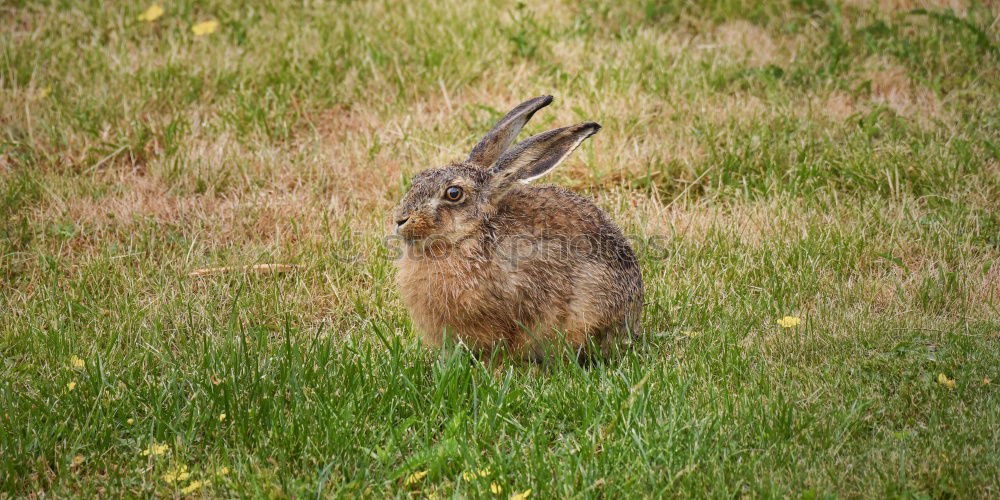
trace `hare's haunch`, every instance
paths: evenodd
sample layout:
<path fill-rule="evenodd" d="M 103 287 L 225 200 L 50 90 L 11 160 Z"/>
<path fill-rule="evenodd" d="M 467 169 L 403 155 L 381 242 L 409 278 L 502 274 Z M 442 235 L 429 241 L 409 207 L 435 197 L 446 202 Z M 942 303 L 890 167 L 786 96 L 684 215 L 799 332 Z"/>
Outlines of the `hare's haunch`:
<path fill-rule="evenodd" d="M 522 103 L 504 116 L 461 162 L 420 172 L 393 214 L 396 234 L 407 244 L 398 263 L 397 277 L 402 298 L 427 343 L 439 346 L 446 334 L 464 343 L 478 353 L 486 355 L 502 345 L 517 356 L 538 358 L 554 340 L 562 339 L 581 349 L 590 340 L 605 350 L 631 338 L 638 332 L 643 298 L 642 278 L 634 252 L 614 222 L 591 201 L 559 187 L 526 185 L 530 181 L 552 170 L 584 140 L 601 129 L 598 123 L 587 122 L 538 134 L 514 145 L 517 134 L 536 111 L 552 102 L 552 96 L 541 96 Z"/>

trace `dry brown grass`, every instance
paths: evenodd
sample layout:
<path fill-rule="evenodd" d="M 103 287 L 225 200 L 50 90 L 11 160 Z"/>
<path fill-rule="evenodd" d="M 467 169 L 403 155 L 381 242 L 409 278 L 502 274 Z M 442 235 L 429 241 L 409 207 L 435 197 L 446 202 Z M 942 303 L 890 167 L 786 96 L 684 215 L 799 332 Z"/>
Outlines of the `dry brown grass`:
<path fill-rule="evenodd" d="M 772 38 L 766 30 L 745 20 L 739 20 L 720 25 L 716 30 L 714 37 L 717 42 L 728 49 L 746 58 L 747 61 L 756 66 L 760 66 L 776 62 L 785 58 L 781 56 L 780 51 L 783 47 L 781 43 Z M 789 43 L 793 40 L 782 39 L 782 42 Z"/>
<path fill-rule="evenodd" d="M 950 9 L 956 12 L 963 12 L 969 8 L 969 2 L 962 0 L 843 0 L 844 5 L 861 8 L 877 7 L 880 11 L 888 13 L 903 12 L 918 8 L 931 9 Z"/>
<path fill-rule="evenodd" d="M 887 106 L 901 116 L 914 119 L 925 125 L 929 124 L 933 119 L 940 118 L 943 112 L 941 103 L 933 92 L 912 81 L 905 69 L 895 64 L 879 61 L 871 64 L 869 69 L 863 73 L 863 77 L 871 81 L 871 102 Z"/>

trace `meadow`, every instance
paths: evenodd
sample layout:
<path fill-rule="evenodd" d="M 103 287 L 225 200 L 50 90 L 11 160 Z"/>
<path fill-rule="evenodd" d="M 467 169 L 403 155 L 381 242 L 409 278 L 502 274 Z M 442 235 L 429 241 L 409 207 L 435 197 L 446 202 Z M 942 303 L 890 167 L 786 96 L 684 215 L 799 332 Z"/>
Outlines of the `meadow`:
<path fill-rule="evenodd" d="M 10 0 L 0 10 L 0 497 L 72 496 L 433 497 L 999 497 L 1000 479 L 1000 8 L 995 2 L 893 0 L 478 2 L 443 0 L 321 2 Z M 439 352 L 423 348 L 395 288 L 388 215 L 417 171 L 463 158 L 495 121 L 519 101 L 542 94 L 556 95 L 520 137 L 584 120 L 604 127 L 545 180 L 595 199 L 636 243 L 646 284 L 645 339 L 619 360 L 583 367 L 567 361 L 536 368 L 511 363 L 495 371 L 454 345 Z M 294 264 L 277 272 L 232 271 L 190 276 L 199 268 Z"/>

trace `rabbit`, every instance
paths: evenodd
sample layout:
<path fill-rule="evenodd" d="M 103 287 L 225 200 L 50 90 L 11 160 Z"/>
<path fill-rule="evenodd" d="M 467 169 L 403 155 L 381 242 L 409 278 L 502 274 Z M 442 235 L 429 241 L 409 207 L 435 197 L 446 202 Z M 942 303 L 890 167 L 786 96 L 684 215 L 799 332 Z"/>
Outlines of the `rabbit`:
<path fill-rule="evenodd" d="M 643 284 L 639 263 L 630 245 L 614 222 L 591 201 L 559 186 L 534 186 L 527 183 L 551 171 L 586 139 L 600 130 L 598 123 L 586 122 L 538 134 L 512 146 L 521 129 L 535 112 L 553 102 L 548 94 L 525 101 L 506 114 L 473 149 L 466 160 L 420 172 L 392 214 L 396 234 L 405 244 L 396 262 L 399 293 L 425 343 L 439 348 L 446 336 L 465 344 L 477 355 L 504 356 L 540 361 L 555 342 L 566 340 L 584 360 L 586 346 L 598 346 L 603 354 L 630 342 L 639 333 L 643 299 Z"/>

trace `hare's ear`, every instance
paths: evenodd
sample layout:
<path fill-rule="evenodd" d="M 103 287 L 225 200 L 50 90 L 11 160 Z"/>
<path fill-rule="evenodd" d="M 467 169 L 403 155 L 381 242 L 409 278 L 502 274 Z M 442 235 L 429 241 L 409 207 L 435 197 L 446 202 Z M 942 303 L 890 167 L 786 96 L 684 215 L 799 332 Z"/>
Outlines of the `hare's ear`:
<path fill-rule="evenodd" d="M 484 168 L 489 168 L 495 163 L 502 153 L 510 147 L 523 127 L 535 112 L 551 103 L 554 98 L 550 95 L 537 97 L 521 103 L 505 115 L 486 135 L 473 149 L 466 161 Z"/>
<path fill-rule="evenodd" d="M 502 154 L 490 171 L 492 175 L 490 183 L 494 189 L 508 186 L 516 181 L 526 183 L 549 172 L 573 151 L 586 139 L 601 129 L 600 125 L 594 122 L 586 122 L 575 125 L 550 131 L 530 137 Z"/>

